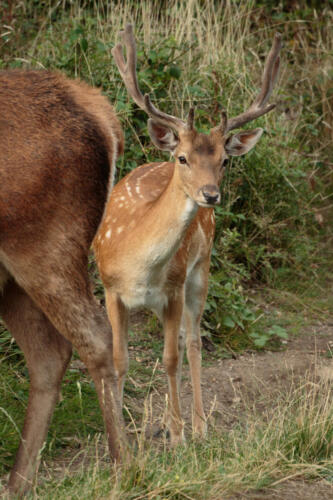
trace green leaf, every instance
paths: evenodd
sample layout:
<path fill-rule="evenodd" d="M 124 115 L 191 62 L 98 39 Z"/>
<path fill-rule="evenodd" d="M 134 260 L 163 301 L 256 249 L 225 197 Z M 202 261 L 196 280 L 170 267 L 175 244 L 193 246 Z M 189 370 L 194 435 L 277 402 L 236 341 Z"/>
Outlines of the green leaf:
<path fill-rule="evenodd" d="M 104 53 L 108 50 L 107 49 L 104 43 L 98 40 L 96 43 L 96 47 L 99 52 Z"/>
<path fill-rule="evenodd" d="M 80 42 L 81 49 L 85 52 L 87 51 L 88 47 L 88 42 L 86 38 L 82 38 Z"/>
<path fill-rule="evenodd" d="M 268 330 L 268 334 L 272 336 L 275 335 L 279 337 L 284 339 L 288 339 L 288 334 L 286 330 L 282 327 L 278 325 L 274 325 Z"/>
<path fill-rule="evenodd" d="M 229 316 L 225 316 L 222 321 L 222 324 L 227 327 L 229 328 L 233 328 L 235 325 L 235 323 L 233 319 Z"/>
<path fill-rule="evenodd" d="M 178 66 L 174 65 L 171 65 L 169 68 L 169 72 L 170 76 L 174 78 L 179 79 L 181 75 L 181 70 Z"/>
<path fill-rule="evenodd" d="M 259 347 L 264 347 L 268 341 L 270 336 L 264 335 L 261 336 L 254 339 L 254 344 Z"/>
<path fill-rule="evenodd" d="M 155 63 L 158 57 L 157 52 L 154 50 L 150 50 L 148 54 L 148 58 L 151 63 Z"/>

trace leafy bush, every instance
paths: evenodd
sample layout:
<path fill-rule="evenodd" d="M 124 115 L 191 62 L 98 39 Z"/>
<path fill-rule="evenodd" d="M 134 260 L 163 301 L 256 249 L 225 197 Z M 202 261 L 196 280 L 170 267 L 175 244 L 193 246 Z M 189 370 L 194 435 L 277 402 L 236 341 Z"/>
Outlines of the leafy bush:
<path fill-rule="evenodd" d="M 3 19 L 11 26 L 2 37 L 0 67 L 43 67 L 60 70 L 72 77 L 80 77 L 97 86 L 114 102 L 125 129 L 126 145 L 125 155 L 118 161 L 118 179 L 143 162 L 162 159 L 163 155 L 154 149 L 147 134 L 147 117 L 129 98 L 110 54 L 118 32 L 129 21 L 135 22 L 138 42 L 138 67 L 140 84 L 144 92 L 149 92 L 161 108 L 179 116 L 185 116 L 191 104 L 196 105 L 196 127 L 201 131 L 206 131 L 218 122 L 221 108 L 225 107 L 230 115 L 240 113 L 253 98 L 258 90 L 263 61 L 269 49 L 273 32 L 278 29 L 283 32 L 285 47 L 282 52 L 282 72 L 275 99 L 279 103 L 276 110 L 256 121 L 254 126 L 262 126 L 267 131 L 255 150 L 245 158 L 234 159 L 222 185 L 223 205 L 217 209 L 217 228 L 211 270 L 210 292 L 204 318 L 205 329 L 217 338 L 246 333 L 243 339 L 249 339 L 248 334 L 269 335 L 260 331 L 256 314 L 249 304 L 245 285 L 267 283 L 271 286 L 303 289 L 318 277 L 318 270 L 331 251 L 325 243 L 330 235 L 329 221 L 332 192 L 332 166 L 329 154 L 333 128 L 331 116 L 332 94 L 329 85 L 332 68 L 329 52 L 333 46 L 331 26 L 332 12 L 328 7 L 314 13 L 315 3 L 311 6 L 301 6 L 296 13 L 283 4 L 272 7 L 272 18 L 265 2 L 202 2 L 198 0 L 183 4 L 175 1 L 153 5 L 128 1 L 120 3 L 62 2 L 50 8 L 39 2 L 19 3 L 11 9 L 11 20 Z"/>

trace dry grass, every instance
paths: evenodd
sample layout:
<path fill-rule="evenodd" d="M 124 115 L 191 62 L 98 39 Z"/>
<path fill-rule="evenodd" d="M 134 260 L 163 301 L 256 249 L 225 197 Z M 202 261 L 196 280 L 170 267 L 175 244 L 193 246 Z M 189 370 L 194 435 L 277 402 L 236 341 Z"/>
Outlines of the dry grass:
<path fill-rule="evenodd" d="M 170 79 L 166 87 L 166 94 L 159 104 L 167 111 L 184 118 L 190 104 L 195 101 L 203 130 L 217 123 L 222 105 L 231 113 L 237 113 L 250 103 L 258 89 L 264 59 L 275 31 L 281 31 L 285 42 L 279 86 L 275 96 L 279 103 L 277 111 L 260 119 L 270 134 L 262 143 L 260 155 L 249 161 L 250 169 L 227 179 L 224 187 L 230 210 L 241 196 L 237 188 L 238 176 L 251 186 L 251 199 L 258 199 L 256 207 L 245 216 L 253 219 L 254 231 L 238 239 L 234 248 L 226 230 L 223 234 L 226 252 L 238 250 L 245 241 L 250 249 L 256 248 L 261 237 L 277 252 L 280 234 L 297 219 L 288 239 L 303 237 L 301 217 L 289 213 L 290 206 L 299 205 L 303 219 L 314 217 L 310 224 L 313 234 L 329 226 L 332 209 L 332 193 L 333 167 L 331 155 L 332 129 L 332 52 L 333 48 L 332 13 L 327 7 L 305 19 L 286 16 L 279 20 L 265 16 L 262 7 L 256 8 L 255 2 L 171 0 L 162 8 L 158 2 L 142 1 L 83 2 L 49 1 L 50 8 L 38 11 L 35 2 L 16 2 L 14 11 L 39 25 L 35 37 L 19 44 L 21 25 L 13 23 L 2 45 L 2 67 L 18 62 L 24 66 L 57 68 L 102 86 L 116 103 L 124 92 L 112 59 L 110 47 L 115 43 L 118 31 L 129 21 L 135 24 L 139 47 L 140 81 L 156 93 L 156 88 L 145 75 L 150 66 L 147 61 L 149 50 L 163 51 L 166 39 L 173 38 L 177 47 L 173 61 L 181 67 L 181 79 Z M 44 467 L 44 477 L 57 479 L 34 490 L 33 498 L 183 499 L 218 499 L 222 495 L 277 484 L 292 478 L 324 478 L 332 483 L 333 471 L 332 455 L 333 421 L 331 384 L 309 379 L 300 387 L 294 387 L 274 405 L 274 410 L 263 416 L 249 407 L 239 425 L 229 432 L 212 428 L 207 442 L 189 442 L 186 448 L 170 451 L 166 441 L 159 445 L 145 440 L 142 429 L 151 424 L 151 407 L 148 403 L 139 431 L 132 427 L 137 442 L 132 461 L 113 474 L 110 494 L 109 468 L 100 438 L 90 438 L 66 466 L 60 463 L 58 474 L 53 464 Z M 83 51 L 78 43 L 67 46 L 76 26 L 82 26 L 90 45 L 100 40 L 108 50 L 99 54 L 93 50 Z M 148 149 L 140 134 L 129 135 L 129 154 L 137 155 L 136 148 L 146 154 Z M 303 281 L 317 268 L 298 268 L 291 250 L 287 246 L 285 253 Z M 12 413 L 8 396 L 8 415 L 23 413 L 26 395 L 21 396 L 22 386 L 18 383 L 16 391 L 19 407 Z M 293 196 L 270 207 L 270 199 L 288 188 Z M 118 110 L 128 129 L 133 131 L 129 107 Z M 255 166 L 265 156 L 272 172 L 255 173 Z M 12 381 L 9 373 L 0 381 L 5 391 L 9 394 Z M 270 174 L 281 172 L 281 178 L 269 192 Z M 69 411 L 66 417 L 76 434 L 78 424 Z M 332 229 L 327 229 L 327 251 L 332 250 Z M 15 419 L 7 425 L 12 435 L 17 424 Z M 294 174 L 297 164 L 302 162 L 305 168 L 297 170 L 299 179 Z M 19 366 L 17 379 L 27 379 Z M 310 194 L 304 195 L 303 184 L 309 184 Z M 315 246 L 313 254 L 323 250 L 323 246 Z M 258 264 L 249 260 L 254 270 Z M 15 442 L 8 453 L 14 453 Z M 193 88 L 202 92 L 196 95 Z"/>
<path fill-rule="evenodd" d="M 88 498 L 137 499 L 209 499 L 223 498 L 236 492 L 245 492 L 278 485 L 293 479 L 311 480 L 326 479 L 328 492 L 333 472 L 333 403 L 330 383 L 309 376 L 301 383 L 293 383 L 288 393 L 282 395 L 278 401 L 266 401 L 267 414 L 257 414 L 251 406 L 245 410 L 240 423 L 228 432 L 218 427 L 210 429 L 209 438 L 204 442 L 189 441 L 186 447 L 169 450 L 167 441 L 157 442 L 146 440 L 144 429 L 153 423 L 151 401 L 146 401 L 145 410 L 139 430 L 132 426 L 133 433 L 136 437 L 133 447 L 133 459 L 113 472 L 110 485 L 109 468 L 99 437 L 86 445 L 66 466 L 58 467 L 59 474 L 55 481 L 36 490 L 32 498 Z M 58 468 L 52 465 L 49 475 L 54 477 L 54 469 Z"/>

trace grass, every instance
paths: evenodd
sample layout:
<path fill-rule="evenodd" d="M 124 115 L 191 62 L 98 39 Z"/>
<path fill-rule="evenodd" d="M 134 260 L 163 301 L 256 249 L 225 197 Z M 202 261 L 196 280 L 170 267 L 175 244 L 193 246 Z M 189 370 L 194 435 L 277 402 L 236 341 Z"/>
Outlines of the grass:
<path fill-rule="evenodd" d="M 279 392 L 268 390 L 270 380 L 264 381 L 265 391 L 261 391 L 261 382 L 255 387 L 260 397 L 242 396 L 238 398 L 241 405 L 232 425 L 221 425 L 214 409 L 209 410 L 209 439 L 199 442 L 189 437 L 187 447 L 170 450 L 167 439 L 156 440 L 144 437 L 144 430 L 158 425 L 157 416 L 163 399 L 160 394 L 166 390 L 166 379 L 155 359 L 161 354 L 162 339 L 142 333 L 142 319 L 135 318 L 130 337 L 131 362 L 129 375 L 125 388 L 127 435 L 134 441 L 132 460 L 110 475 L 110 469 L 104 436 L 99 435 L 103 428 L 96 395 L 88 375 L 76 359 L 66 374 L 62 390 L 63 400 L 58 404 L 43 453 L 43 466 L 31 498 L 122 498 L 172 498 L 215 499 L 219 493 L 224 495 L 271 487 L 297 477 L 307 481 L 324 480 L 331 481 L 333 470 L 332 452 L 333 434 L 333 402 L 330 381 L 321 380 L 316 375 L 322 363 L 319 357 L 314 374 L 290 379 Z M 27 399 L 28 383 L 25 366 L 19 352 L 8 341 L 2 349 L 8 353 L 0 362 L 0 388 L 2 396 L 0 408 L 0 467 L 0 478 L 11 467 L 18 441 Z M 206 354 L 204 364 L 213 365 L 217 353 Z M 279 310 L 269 305 L 270 314 Z M 226 408 L 226 412 L 233 412 L 232 408 Z"/>
<path fill-rule="evenodd" d="M 196 124 L 199 130 L 206 131 L 218 122 L 222 106 L 230 115 L 239 113 L 252 101 L 258 90 L 263 63 L 275 31 L 281 31 L 284 39 L 280 80 L 273 98 L 278 104 L 275 111 L 257 120 L 254 125 L 265 128 L 266 133 L 252 154 L 232 162 L 222 186 L 223 204 L 217 210 L 217 228 L 212 262 L 209 294 L 203 322 L 203 334 L 215 342 L 217 351 L 206 356 L 207 361 L 255 347 L 253 337 L 270 349 L 279 346 L 278 337 L 270 338 L 268 332 L 282 327 L 289 335 L 300 332 L 311 324 L 331 317 L 333 309 L 329 270 L 332 260 L 332 195 L 333 167 L 331 155 L 332 133 L 332 15 L 331 3 L 301 2 L 290 11 L 286 2 L 232 1 L 219 2 L 194 0 L 160 2 L 51 0 L 47 2 L 11 2 L 1 11 L 0 68 L 41 68 L 56 69 L 100 87 L 115 105 L 123 124 L 127 145 L 125 155 L 118 162 L 118 179 L 139 164 L 163 157 L 152 146 L 146 130 L 146 117 L 128 98 L 110 53 L 118 32 L 128 22 L 134 22 L 138 41 L 138 67 L 141 86 L 163 110 L 184 118 L 191 104 L 196 105 Z M 207 441 L 199 443 L 190 441 L 187 447 L 171 452 L 166 446 L 144 443 L 140 434 L 132 461 L 112 477 L 112 498 L 217 498 L 222 494 L 259 488 L 295 477 L 332 479 L 332 408 L 329 387 L 308 380 L 302 388 L 296 387 L 276 404 L 270 417 L 248 408 L 235 427 L 228 430 L 212 429 Z M 57 408 L 43 455 L 52 465 L 44 468 L 44 476 L 54 478 L 58 454 L 68 454 L 77 466 L 78 473 L 73 476 L 73 464 L 55 480 L 35 490 L 35 498 L 100 498 L 110 496 L 109 470 L 98 435 L 102 428 L 95 390 L 82 368 L 73 368 L 66 375 L 63 391 L 64 399 Z M 0 476 L 8 471 L 12 464 L 27 401 L 28 375 L 21 355 L 3 329 L 0 347 Z M 154 366 L 156 357 L 160 356 L 162 341 L 135 331 L 133 347 L 141 349 L 140 360 L 133 360 L 126 389 L 127 401 L 140 400 L 131 409 L 135 423 L 142 418 L 141 400 L 166 383 Z M 156 332 L 159 326 L 148 316 L 148 330 Z M 98 295 L 103 294 L 91 264 Z"/>
<path fill-rule="evenodd" d="M 219 122 L 222 106 L 231 115 L 240 113 L 251 103 L 258 90 L 264 59 L 268 52 L 273 34 L 278 30 L 282 32 L 284 41 L 280 78 L 272 101 L 278 101 L 277 109 L 255 121 L 254 126 L 262 126 L 266 133 L 252 154 L 233 160 L 222 185 L 223 203 L 217 210 L 217 227 L 211 270 L 210 290 L 205 315 L 205 330 L 207 335 L 222 340 L 227 336 L 235 349 L 241 334 L 245 346 L 253 325 L 258 329 L 258 319 L 247 298 L 246 284 L 263 283 L 273 288 L 297 292 L 300 288 L 318 280 L 319 269 L 329 266 L 332 257 L 332 163 L 330 151 L 332 135 L 332 93 L 329 84 L 332 72 L 331 57 L 333 42 L 331 29 L 332 12 L 328 5 L 317 11 L 303 6 L 292 12 L 285 5 L 268 7 L 265 2 L 246 1 L 204 2 L 193 0 L 184 3 L 171 0 L 163 4 L 149 2 L 115 1 L 105 3 L 97 0 L 93 2 L 59 2 L 18 4 L 11 9 L 13 21 L 0 38 L 0 67 L 33 67 L 58 69 L 73 77 L 79 77 L 101 88 L 115 105 L 124 127 L 127 147 L 124 156 L 118 162 L 117 179 L 137 165 L 164 157 L 152 145 L 147 133 L 147 117 L 128 97 L 112 57 L 111 48 L 117 40 L 117 33 L 128 22 L 134 23 L 138 45 L 138 68 L 140 84 L 164 110 L 184 118 L 192 104 L 196 105 L 196 127 L 204 132 Z"/>
<path fill-rule="evenodd" d="M 333 439 L 333 415 L 332 392 L 328 384 L 309 377 L 300 384 L 294 382 L 287 394 L 281 394 L 277 401 L 266 403 L 267 413 L 257 412 L 251 407 L 244 408 L 239 424 L 228 430 L 214 426 L 212 422 L 208 439 L 200 442 L 189 438 L 187 446 L 169 450 L 167 443 L 162 441 L 159 446 L 143 437 L 144 432 L 133 432 L 136 436 L 132 458 L 111 474 L 110 483 L 110 466 L 105 455 L 104 441 L 99 437 L 84 442 L 84 450 L 72 455 L 70 464 L 56 462 L 49 473 L 48 468 L 41 473 L 46 482 L 37 488 L 31 498 L 67 498 L 158 499 L 208 499 L 221 498 L 236 492 L 243 492 L 271 487 L 296 478 L 327 481 L 327 489 L 332 481 L 333 473 L 332 447 Z M 146 410 L 142 418 L 141 430 L 149 424 L 152 412 L 147 399 Z M 48 480 L 46 476 L 54 476 L 53 468 L 60 470 L 57 480 Z"/>

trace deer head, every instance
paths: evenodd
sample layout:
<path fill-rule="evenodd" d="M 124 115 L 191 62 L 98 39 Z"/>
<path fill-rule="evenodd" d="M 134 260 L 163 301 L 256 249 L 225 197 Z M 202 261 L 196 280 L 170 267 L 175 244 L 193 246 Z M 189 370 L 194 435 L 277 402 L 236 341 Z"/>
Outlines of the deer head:
<path fill-rule="evenodd" d="M 171 152 L 175 159 L 175 172 L 185 193 L 199 205 L 204 207 L 213 206 L 220 202 L 220 193 L 219 186 L 229 157 L 243 155 L 253 148 L 263 133 L 263 129 L 259 128 L 248 130 L 231 135 L 229 132 L 265 114 L 274 108 L 275 104 L 267 104 L 277 78 L 280 62 L 279 53 L 282 45 L 280 33 L 275 35 L 273 45 L 265 64 L 260 92 L 248 110 L 233 118 L 229 119 L 223 110 L 220 124 L 207 134 L 199 133 L 194 127 L 194 108 L 190 109 L 186 122 L 159 110 L 152 104 L 149 95 L 142 95 L 138 84 L 136 72 L 136 47 L 132 24 L 128 24 L 120 34 L 123 40 L 127 53 L 127 61 L 125 62 L 123 51 L 123 47 L 120 43 L 115 46 L 112 52 L 119 70 L 128 92 L 139 107 L 149 115 L 148 126 L 149 133 L 153 142 L 159 149 Z"/>

